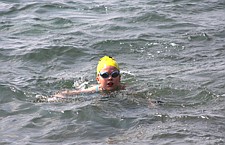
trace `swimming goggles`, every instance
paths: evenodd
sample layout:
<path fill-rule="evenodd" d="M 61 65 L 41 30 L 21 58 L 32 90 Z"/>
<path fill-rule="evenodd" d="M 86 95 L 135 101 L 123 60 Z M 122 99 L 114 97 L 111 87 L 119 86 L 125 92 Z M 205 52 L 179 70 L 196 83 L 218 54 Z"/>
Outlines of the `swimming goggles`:
<path fill-rule="evenodd" d="M 107 72 L 101 72 L 99 73 L 102 78 L 108 78 L 111 74 L 111 77 L 115 78 L 119 76 L 120 74 L 120 72 L 119 71 L 115 71 L 110 74 Z"/>

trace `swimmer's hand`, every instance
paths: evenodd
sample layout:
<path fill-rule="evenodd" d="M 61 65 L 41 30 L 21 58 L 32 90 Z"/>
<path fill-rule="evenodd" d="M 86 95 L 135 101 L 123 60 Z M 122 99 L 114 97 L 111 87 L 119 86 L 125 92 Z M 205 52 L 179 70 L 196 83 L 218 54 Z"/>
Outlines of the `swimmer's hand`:
<path fill-rule="evenodd" d="M 78 90 L 67 90 L 60 92 L 52 96 L 60 98 L 65 98 L 65 96 L 72 95 L 76 95 L 80 93 L 80 91 Z"/>
<path fill-rule="evenodd" d="M 55 95 L 51 96 L 46 96 L 40 95 L 36 95 L 35 99 L 36 98 L 33 102 L 58 102 L 56 101 L 60 100 L 64 98 L 60 95 L 53 96 Z"/>
<path fill-rule="evenodd" d="M 53 97 L 60 98 L 65 98 L 65 97 L 62 93 L 58 93 L 54 95 L 53 96 Z"/>

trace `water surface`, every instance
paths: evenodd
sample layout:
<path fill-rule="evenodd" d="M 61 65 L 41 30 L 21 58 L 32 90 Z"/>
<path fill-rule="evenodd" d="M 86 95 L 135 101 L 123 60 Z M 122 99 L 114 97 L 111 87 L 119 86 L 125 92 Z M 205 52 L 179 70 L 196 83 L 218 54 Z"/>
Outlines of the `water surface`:
<path fill-rule="evenodd" d="M 93 1 L 85 0 L 74 1 L 70 0 L 47 1 L 21 0 L 1 0 L 0 5 L 0 87 L 0 125 L 0 144 L 7 144 L 139 144 L 221 144 L 225 142 L 224 125 L 225 118 L 224 97 L 225 64 L 224 62 L 225 52 L 224 37 L 225 39 L 224 14 L 225 2 L 222 0 L 204 1 L 192 0 L 185 1 L 179 0 L 150 0 L 129 1 L 117 0 L 107 1 L 97 0 Z M 95 84 L 96 66 L 99 58 L 104 55 L 111 55 L 117 60 L 122 71 L 122 82 L 127 84 L 127 90 L 114 93 L 103 99 L 101 94 L 82 95 L 69 98 L 65 101 L 51 102 L 35 102 L 35 95 L 51 95 L 60 90 L 74 88 L 74 82 L 78 84 L 87 79 L 90 84 Z M 153 106 L 148 100 L 164 101 L 164 103 Z"/>

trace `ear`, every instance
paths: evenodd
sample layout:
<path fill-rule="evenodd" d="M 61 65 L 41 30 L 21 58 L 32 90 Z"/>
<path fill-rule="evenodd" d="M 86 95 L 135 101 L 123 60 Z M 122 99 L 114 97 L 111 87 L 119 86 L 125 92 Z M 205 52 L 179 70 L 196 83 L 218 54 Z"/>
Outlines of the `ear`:
<path fill-rule="evenodd" d="M 100 84 L 99 73 L 96 78 L 96 80 L 98 83 L 99 84 Z"/>

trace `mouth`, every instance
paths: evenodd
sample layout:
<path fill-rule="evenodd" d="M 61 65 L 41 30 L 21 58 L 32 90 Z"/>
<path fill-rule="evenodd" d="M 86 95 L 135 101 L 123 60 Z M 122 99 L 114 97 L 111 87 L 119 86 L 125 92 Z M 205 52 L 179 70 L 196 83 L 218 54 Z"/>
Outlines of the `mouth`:
<path fill-rule="evenodd" d="M 107 85 L 108 87 L 112 87 L 113 86 L 113 82 L 108 82 Z"/>

